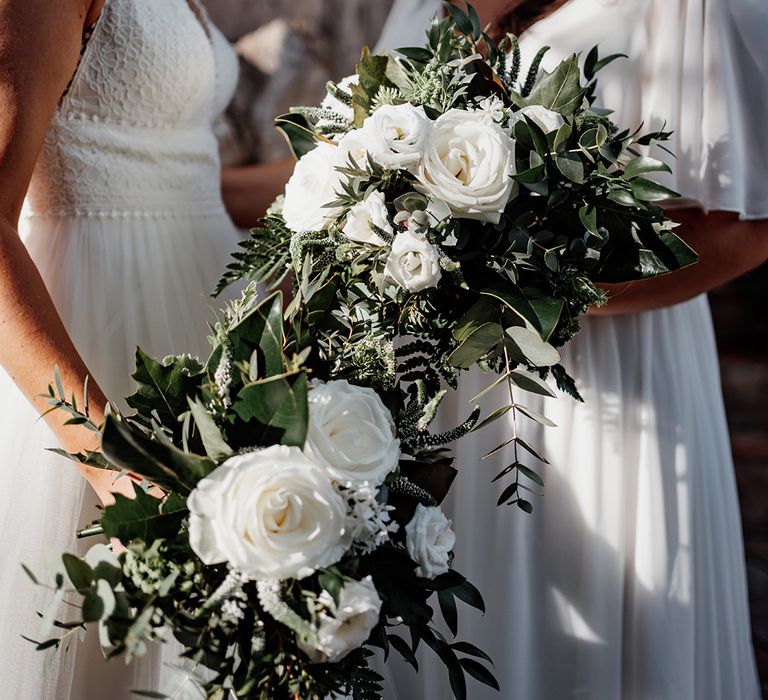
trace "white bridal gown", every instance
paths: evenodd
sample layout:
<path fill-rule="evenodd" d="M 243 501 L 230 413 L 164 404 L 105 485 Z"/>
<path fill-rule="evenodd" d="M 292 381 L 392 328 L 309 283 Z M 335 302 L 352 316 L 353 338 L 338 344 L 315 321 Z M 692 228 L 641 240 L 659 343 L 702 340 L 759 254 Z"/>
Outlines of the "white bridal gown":
<path fill-rule="evenodd" d="M 530 433 L 531 441 L 543 447 L 552 464 L 543 471 L 547 487 L 533 515 L 494 506 L 501 487 L 489 482 L 511 460 L 509 453 L 488 464 L 478 458 L 511 435 L 511 426 L 503 420 L 455 445 L 460 474 L 447 507 L 458 535 L 456 566 L 482 590 L 489 610 L 483 619 L 468 609 L 460 618 L 460 635 L 492 654 L 505 700 L 756 700 L 760 695 L 751 645 L 740 520 L 711 319 L 705 296 L 664 310 L 612 318 L 587 318 L 582 334 L 563 351 L 564 364 L 576 378 L 586 403 L 578 404 L 566 397 L 547 400 L 542 408 L 559 427 Z M 760 0 L 572 0 L 521 37 L 527 64 L 541 44 L 553 47 L 544 62 L 547 69 L 572 52 L 586 52 L 597 43 L 603 56 L 616 52 L 629 54 L 600 73 L 602 103 L 616 110 L 615 120 L 625 126 L 667 127 L 676 131 L 671 147 L 679 155 L 669 184 L 705 209 L 739 212 L 745 219 L 768 218 L 768 145 L 763 126 L 768 107 L 768 6 Z M 430 651 L 421 654 L 421 676 L 402 664 L 388 672 L 388 698 L 443 700 L 451 697 L 445 670 Z M 441 417 L 445 425 L 457 424 L 469 413 L 468 401 L 491 381 L 478 373 L 467 376 Z M 397 46 L 423 42 L 408 23 L 390 30 Z M 498 698 L 499 694 L 470 680 L 470 700 Z M 487 410 L 505 403 L 501 392 L 484 403 Z"/>
<path fill-rule="evenodd" d="M 20 232 L 78 349 L 108 397 L 118 401 L 132 392 L 133 355 L 137 344 L 158 358 L 180 350 L 205 355 L 207 326 L 212 317 L 209 295 L 239 237 L 223 207 L 220 192 L 220 164 L 211 122 L 227 105 L 236 84 L 237 60 L 221 33 L 196 15 L 187 0 L 108 0 L 72 84 L 55 115 L 30 188 Z M 98 515 L 81 478 L 69 463 L 44 451 L 56 441 L 5 373 L 0 372 L 0 443 L 4 457 L 0 498 L 0 698 L 12 700 L 128 700 L 130 689 L 149 690 L 172 690 L 173 673 L 166 671 L 157 651 L 128 670 L 120 660 L 106 665 L 93 644 L 44 664 L 44 656 L 19 636 L 39 637 L 36 611 L 44 608 L 48 595 L 33 587 L 21 570 L 22 560 L 42 574 L 47 555 L 75 550 L 74 532 Z M 43 367 L 40 390 L 46 390 Z"/>

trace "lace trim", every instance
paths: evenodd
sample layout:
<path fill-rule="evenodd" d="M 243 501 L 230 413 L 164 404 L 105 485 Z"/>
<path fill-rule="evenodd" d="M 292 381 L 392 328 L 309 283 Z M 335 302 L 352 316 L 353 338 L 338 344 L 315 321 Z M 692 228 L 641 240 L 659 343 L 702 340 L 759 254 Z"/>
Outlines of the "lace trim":
<path fill-rule="evenodd" d="M 40 211 L 29 209 L 23 212 L 22 218 L 26 219 L 43 218 L 80 218 L 110 220 L 129 219 L 152 219 L 197 218 L 228 217 L 226 210 L 221 202 L 212 202 L 207 205 L 203 204 L 187 207 L 166 208 L 155 210 L 137 210 L 133 209 L 121 210 L 112 209 L 106 210 L 78 207 L 73 207 Z"/>

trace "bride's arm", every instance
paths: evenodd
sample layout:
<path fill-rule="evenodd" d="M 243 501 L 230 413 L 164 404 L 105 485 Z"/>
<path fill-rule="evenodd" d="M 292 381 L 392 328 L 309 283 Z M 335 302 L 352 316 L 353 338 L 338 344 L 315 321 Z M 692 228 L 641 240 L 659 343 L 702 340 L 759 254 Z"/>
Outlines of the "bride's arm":
<path fill-rule="evenodd" d="M 222 192 L 225 205 L 234 222 L 241 228 L 253 228 L 264 215 L 276 197 L 282 193 L 295 165 L 294 159 L 289 158 L 275 162 L 250 166 L 226 168 L 222 174 Z"/>
<path fill-rule="evenodd" d="M 77 65 L 84 24 L 92 14 L 96 2 L 83 0 L 0 0 L 0 364 L 42 415 L 47 409 L 47 401 L 38 397 L 46 389 L 55 367 L 59 368 L 66 393 L 81 393 L 88 371 L 69 337 L 40 275 L 18 235 L 17 224 L 26 192 L 53 113 Z M 98 436 L 84 428 L 64 427 L 65 415 L 54 411 L 45 417 L 63 446 L 71 452 L 98 448 Z M 108 498 L 113 476 L 100 470 L 82 469 L 103 499 Z M 95 422 L 102 420 L 106 399 L 95 383 L 90 383 L 90 400 Z"/>
<path fill-rule="evenodd" d="M 608 285 L 604 287 L 610 296 L 608 306 L 591 311 L 597 315 L 618 315 L 653 310 L 684 302 L 709 291 L 759 266 L 768 260 L 768 220 L 750 221 L 739 221 L 737 215 L 725 212 L 714 212 L 706 214 L 699 209 L 670 210 L 669 215 L 682 225 L 675 231 L 701 255 L 699 263 L 683 270 L 659 278 L 623 285 Z"/>

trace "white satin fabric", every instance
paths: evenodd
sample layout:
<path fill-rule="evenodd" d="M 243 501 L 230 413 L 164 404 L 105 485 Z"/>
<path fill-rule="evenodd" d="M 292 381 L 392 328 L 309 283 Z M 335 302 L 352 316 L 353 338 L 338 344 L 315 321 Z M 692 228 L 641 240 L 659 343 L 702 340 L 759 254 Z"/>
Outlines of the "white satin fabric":
<path fill-rule="evenodd" d="M 28 195 L 20 232 L 78 349 L 108 397 L 118 402 L 133 391 L 131 376 L 137 344 L 157 358 L 181 350 L 205 356 L 212 303 L 208 295 L 240 238 L 220 200 L 220 164 L 211 124 L 230 99 L 237 77 L 237 60 L 222 35 L 195 15 L 187 0 L 108 0 L 72 85 L 54 117 Z M 82 547 L 74 538 L 75 530 L 99 515 L 79 476 L 69 462 L 43 451 L 57 442 L 5 373 L 0 371 L 0 439 L 5 460 L 0 498 L 0 697 L 18 700 L 129 700 L 131 689 L 174 693 L 184 680 L 164 663 L 175 660 L 175 647 L 153 648 L 147 657 L 128 668 L 121 660 L 105 664 L 94 633 L 86 646 L 73 645 L 66 657 L 37 652 L 20 635 L 39 638 L 39 621 L 34 611 L 44 609 L 51 596 L 33 586 L 20 569 L 22 560 L 43 577 L 48 556 Z M 202 697 L 186 684 L 175 697 Z M 45 392 L 47 376 L 42 368 L 40 392 Z"/>
<path fill-rule="evenodd" d="M 518 400 L 548 415 L 559 427 L 542 431 L 529 424 L 522 432 L 549 457 L 553 465 L 540 469 L 547 485 L 533 515 L 494 507 L 501 486 L 489 482 L 512 459 L 508 452 L 481 464 L 479 457 L 511 436 L 512 425 L 502 420 L 455 445 L 460 475 L 447 505 L 458 535 L 456 566 L 481 588 L 489 609 L 484 619 L 467 610 L 460 618 L 460 634 L 494 656 L 502 697 L 540 700 L 756 700 L 760 695 L 751 644 L 740 519 L 711 318 L 705 296 L 664 310 L 615 318 L 587 318 L 581 335 L 563 351 L 564 364 L 575 377 L 587 403 L 578 404 L 566 397 L 544 401 L 524 395 Z M 599 43 L 602 55 L 618 51 L 630 55 L 601 72 L 601 101 L 616 110 L 616 121 L 625 126 L 667 127 L 676 131 L 671 147 L 681 155 L 669 184 L 705 209 L 734 211 L 746 218 L 768 218 L 768 190 L 765 186 L 768 141 L 758 126 L 768 105 L 768 53 L 762 40 L 768 29 L 768 7 L 759 0 L 573 0 L 527 32 L 521 42 L 527 63 L 542 44 L 553 47 L 543 65 L 551 70 L 558 60 Z M 445 670 L 430 651 L 423 651 L 418 679 L 410 667 L 395 662 L 385 669 L 388 700 L 451 697 Z M 440 417 L 444 428 L 458 424 L 470 412 L 469 400 L 493 380 L 476 372 L 464 377 L 459 392 L 451 396 Z M 398 46 L 420 43 L 422 33 L 406 21 L 395 33 Z M 497 699 L 500 695 L 470 680 L 471 700 Z M 506 401 L 500 390 L 482 401 L 487 413 Z"/>

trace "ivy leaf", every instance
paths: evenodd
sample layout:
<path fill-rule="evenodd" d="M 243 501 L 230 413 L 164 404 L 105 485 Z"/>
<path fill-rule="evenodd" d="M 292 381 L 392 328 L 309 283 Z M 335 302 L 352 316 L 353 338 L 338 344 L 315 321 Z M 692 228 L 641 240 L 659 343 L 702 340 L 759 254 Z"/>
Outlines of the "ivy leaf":
<path fill-rule="evenodd" d="M 526 99 L 513 95 L 513 99 L 519 106 L 536 105 L 541 105 L 566 117 L 574 115 L 579 108 L 586 93 L 581 84 L 581 73 L 578 62 L 578 56 L 574 55 L 560 63 L 558 67 L 551 73 L 544 71 L 544 75 L 536 83 L 530 95 Z"/>
<path fill-rule="evenodd" d="M 249 384 L 240 391 L 232 408 L 240 419 L 249 424 L 249 434 L 254 445 L 269 445 L 277 443 L 303 448 L 308 428 L 308 382 L 304 371 L 274 377 Z"/>
<path fill-rule="evenodd" d="M 125 544 L 138 539 L 150 544 L 158 539 L 173 538 L 178 534 L 182 521 L 188 513 L 185 501 L 177 496 L 171 501 L 164 503 L 145 492 L 138 485 L 134 485 L 135 498 L 131 499 L 121 494 L 115 494 L 115 504 L 106 507 L 100 521 L 106 536 L 110 538 L 117 538 Z"/>
<path fill-rule="evenodd" d="M 162 362 L 153 359 L 139 348 L 136 353 L 136 368 L 133 378 L 138 384 L 137 392 L 126 400 L 129 406 L 137 411 L 140 416 L 148 417 L 156 412 L 162 425 L 173 430 L 175 434 L 179 430 L 178 417 L 188 410 L 187 397 L 198 393 L 204 376 L 203 367 L 197 359 L 189 356 L 180 356 L 168 358 Z"/>

